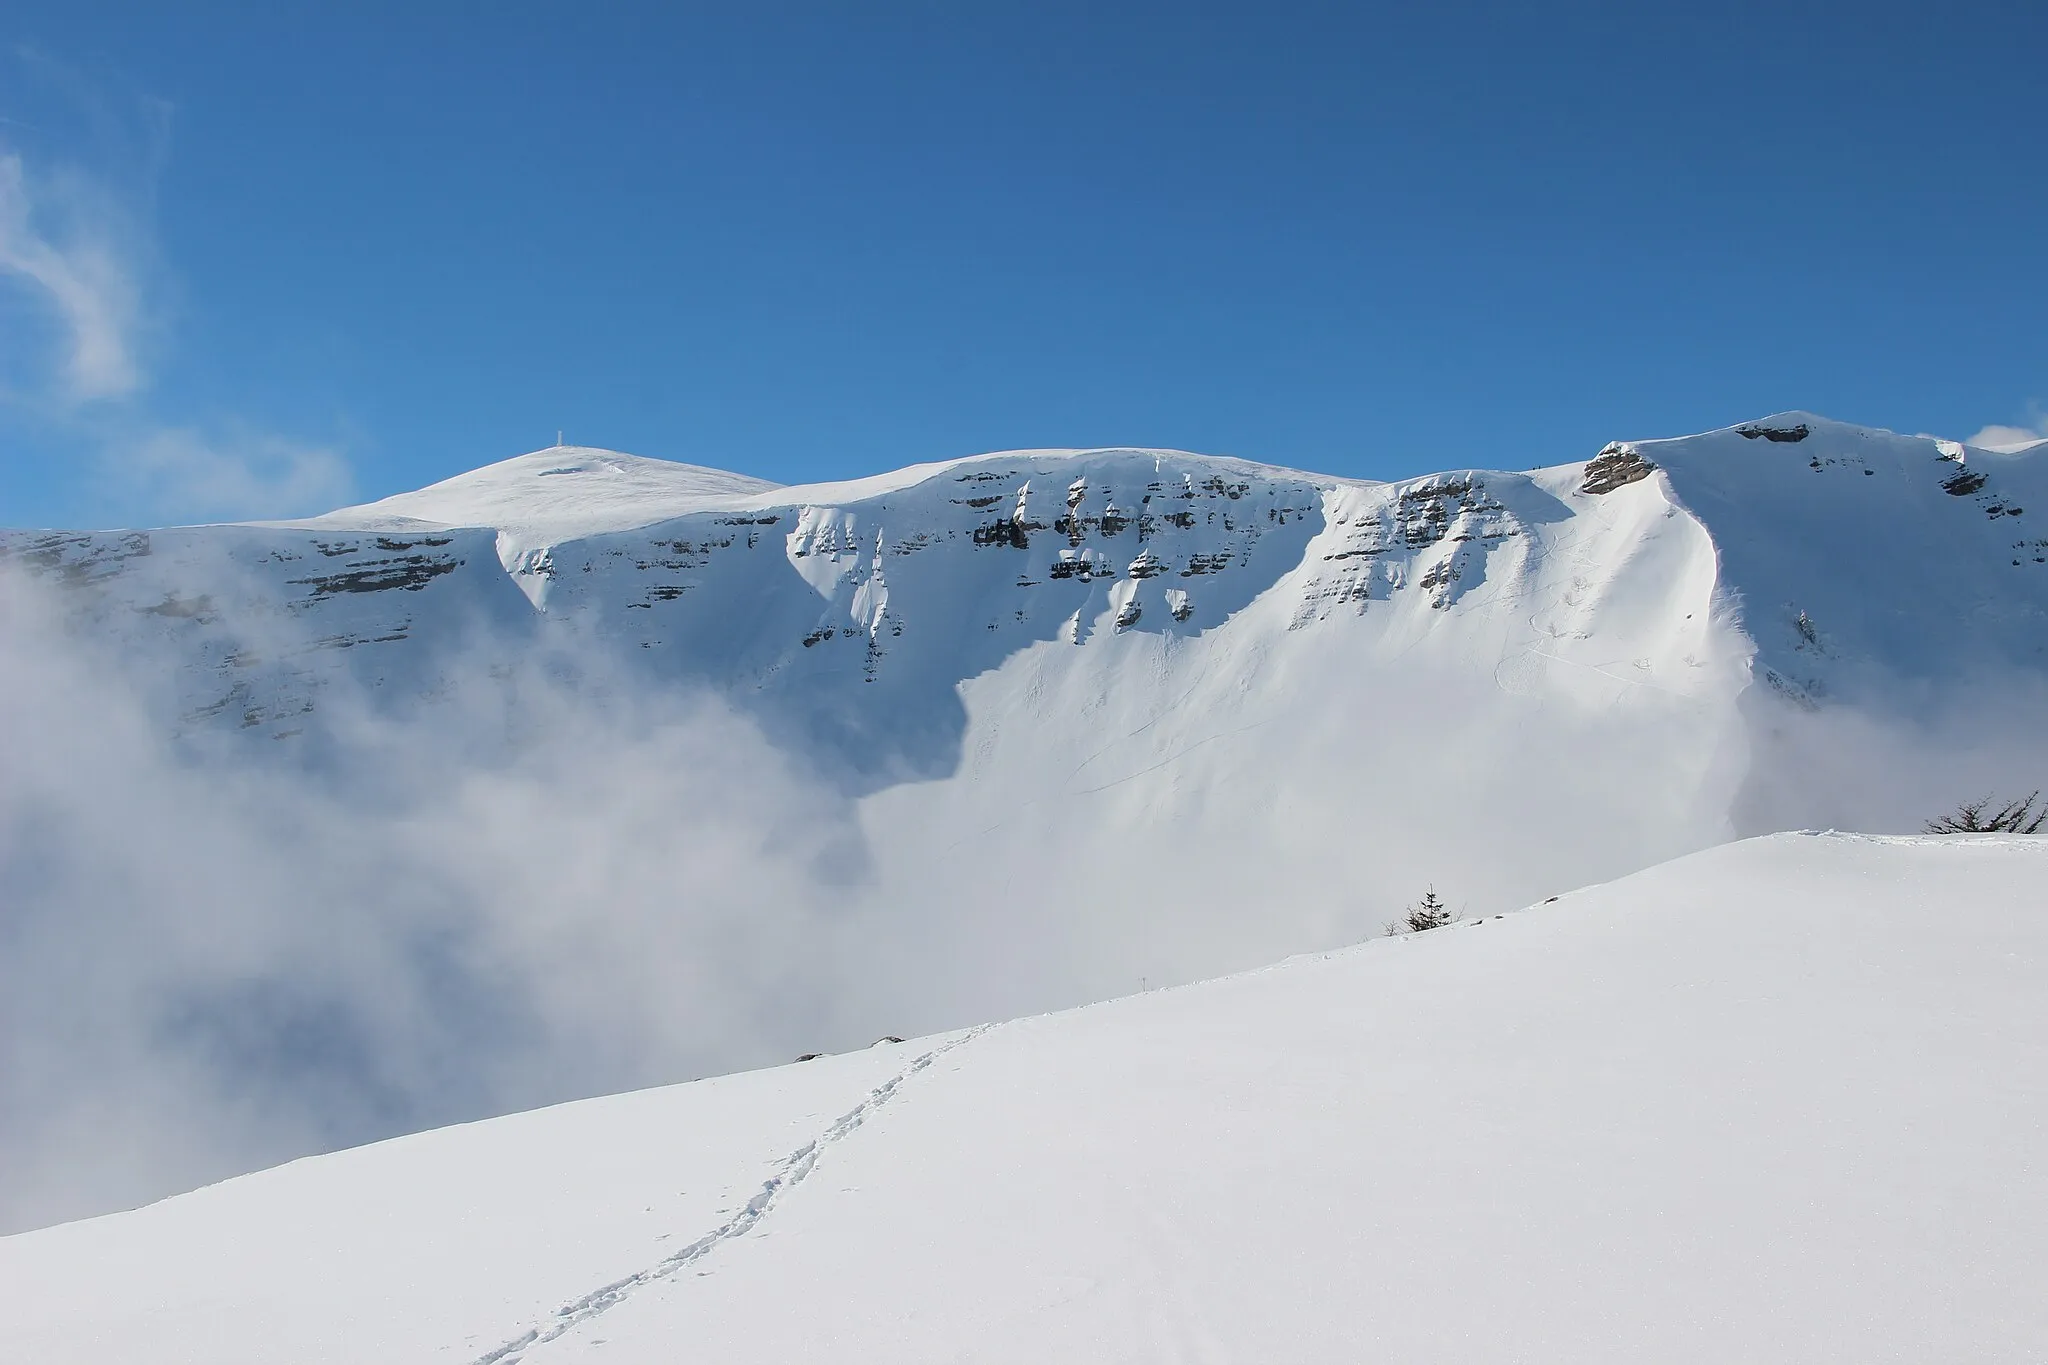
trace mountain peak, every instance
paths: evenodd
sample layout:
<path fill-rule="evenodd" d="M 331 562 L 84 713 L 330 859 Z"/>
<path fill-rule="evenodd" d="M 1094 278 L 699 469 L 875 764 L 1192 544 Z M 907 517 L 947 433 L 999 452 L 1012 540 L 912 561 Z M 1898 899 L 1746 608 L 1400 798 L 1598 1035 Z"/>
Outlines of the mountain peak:
<path fill-rule="evenodd" d="M 324 514 L 308 524 L 335 529 L 380 530 L 414 526 L 485 526 L 548 537 L 583 534 L 622 526 L 643 525 L 681 515 L 725 507 L 774 490 L 777 484 L 742 474 L 593 447 L 561 445 L 530 452 L 460 474 L 420 489 Z"/>

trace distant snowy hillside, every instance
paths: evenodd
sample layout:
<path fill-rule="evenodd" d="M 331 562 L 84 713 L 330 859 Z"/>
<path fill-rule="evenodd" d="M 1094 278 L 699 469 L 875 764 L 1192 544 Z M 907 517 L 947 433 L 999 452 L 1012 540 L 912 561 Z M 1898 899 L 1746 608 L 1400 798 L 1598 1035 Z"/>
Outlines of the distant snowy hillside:
<path fill-rule="evenodd" d="M 2038 1158 L 2048 1112 L 2048 924 L 2040 906 L 2048 839 L 1780 835 L 1717 849 L 1515 913 L 1073 1011 L 418 1135 L 241 1178 L 142 1210 L 0 1240 L 0 1358 L 58 1365 L 122 1362 L 607 1361 L 1209 1361 L 2018 1362 L 2048 1359 L 2048 1175 Z"/>

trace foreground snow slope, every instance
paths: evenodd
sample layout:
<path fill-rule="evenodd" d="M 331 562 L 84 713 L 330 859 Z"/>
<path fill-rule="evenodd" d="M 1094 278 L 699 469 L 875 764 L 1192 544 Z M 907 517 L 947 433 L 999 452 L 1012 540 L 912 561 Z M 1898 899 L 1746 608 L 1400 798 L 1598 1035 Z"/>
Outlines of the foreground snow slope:
<path fill-rule="evenodd" d="M 2033 1361 L 2048 1356 L 2048 1173 L 2038 1159 L 2048 1128 L 2048 839 L 1780 835 L 1718 848 L 1513 914 L 1059 1014 L 762 1072 L 564 1106 L 298 1162 L 127 1213 L 0 1240 L 0 1359 L 45 1362 L 671 1361 L 1359 1361 Z"/>

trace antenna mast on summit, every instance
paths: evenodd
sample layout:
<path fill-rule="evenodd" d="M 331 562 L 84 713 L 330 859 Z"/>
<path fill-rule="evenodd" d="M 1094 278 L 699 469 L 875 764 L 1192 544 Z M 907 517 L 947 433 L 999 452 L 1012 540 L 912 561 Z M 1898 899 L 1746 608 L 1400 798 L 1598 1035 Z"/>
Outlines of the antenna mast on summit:
<path fill-rule="evenodd" d="M 558 429 L 557 440 L 555 444 L 558 449 L 564 445 L 562 429 Z"/>

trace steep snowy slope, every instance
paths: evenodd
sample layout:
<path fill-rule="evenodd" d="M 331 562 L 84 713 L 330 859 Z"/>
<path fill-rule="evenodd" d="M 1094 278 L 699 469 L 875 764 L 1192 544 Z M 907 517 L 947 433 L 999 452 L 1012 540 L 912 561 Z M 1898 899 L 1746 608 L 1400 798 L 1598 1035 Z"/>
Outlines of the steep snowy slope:
<path fill-rule="evenodd" d="M 1290 962 L 1244 976 L 763 1072 L 545 1110 L 300 1162 L 115 1216 L 0 1240 L 0 1358 L 40 1362 L 669 1361 L 1423 1360 L 2022 1362 L 2048 1356 L 2048 1179 L 2037 1158 L 2048 1120 L 2048 920 L 2039 911 L 2048 839 L 1780 835 L 1716 849 L 1514 914 Z"/>
<path fill-rule="evenodd" d="M 1957 443 L 1842 426 L 1805 414 L 1790 414 L 1684 440 L 1635 443 L 1620 449 L 1664 468 L 1677 502 L 1711 530 L 1727 589 L 1741 596 L 1741 623 L 1758 645 L 1765 682 L 1809 704 L 1837 693 L 1864 694 L 1903 682 L 1937 683 L 1983 669 L 2048 667 L 2048 462 L 2038 453 L 1973 452 Z"/>

